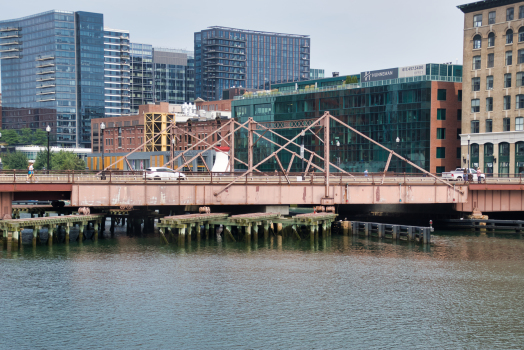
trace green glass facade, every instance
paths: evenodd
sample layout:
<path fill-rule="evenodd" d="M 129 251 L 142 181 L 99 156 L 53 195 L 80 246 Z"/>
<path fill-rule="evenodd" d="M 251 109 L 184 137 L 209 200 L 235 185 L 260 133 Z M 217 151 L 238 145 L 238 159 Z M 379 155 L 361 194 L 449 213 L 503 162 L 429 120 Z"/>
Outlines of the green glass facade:
<path fill-rule="evenodd" d="M 430 164 L 431 82 L 435 80 L 461 82 L 461 69 L 456 70 L 457 75 L 453 75 L 453 68 L 461 66 L 451 66 L 452 75 L 427 75 L 409 78 L 402 78 L 358 84 L 339 85 L 291 91 L 284 86 L 281 93 L 244 97 L 240 97 L 232 102 L 233 116 L 241 123 L 245 122 L 251 117 L 258 122 L 269 122 L 320 118 L 326 110 L 334 116 L 385 146 L 396 151 L 424 169 L 429 170 Z M 378 172 L 384 169 L 390 153 L 332 120 L 330 127 L 330 161 L 346 171 L 353 172 Z M 254 165 L 276 150 L 276 146 L 262 139 L 257 142 L 254 152 Z M 247 160 L 247 133 L 244 129 L 235 136 L 235 154 L 240 159 Z M 323 143 L 309 131 L 304 138 L 304 147 L 323 156 Z M 393 159 L 389 167 L 390 171 L 405 172 L 416 172 L 411 166 Z M 276 131 L 290 139 L 300 133 L 301 129 L 284 129 Z M 278 168 L 276 160 L 272 159 L 259 168 L 266 171 L 273 171 Z M 280 152 L 279 157 L 285 168 L 291 160 L 290 152 Z M 291 171 L 300 173 L 304 168 L 303 162 L 295 158 Z M 264 136 L 270 138 L 277 143 L 282 145 L 287 142 L 267 132 Z M 322 81 L 313 82 L 308 86 L 320 86 Z M 300 148 L 292 145 L 291 150 L 300 153 Z M 236 169 L 246 168 L 239 164 L 235 164 Z M 323 139 L 323 130 L 319 131 L 318 136 Z M 428 72 L 431 73 L 432 65 L 428 65 Z M 317 165 L 324 167 L 320 160 Z M 295 141 L 300 144 L 300 137 Z"/>

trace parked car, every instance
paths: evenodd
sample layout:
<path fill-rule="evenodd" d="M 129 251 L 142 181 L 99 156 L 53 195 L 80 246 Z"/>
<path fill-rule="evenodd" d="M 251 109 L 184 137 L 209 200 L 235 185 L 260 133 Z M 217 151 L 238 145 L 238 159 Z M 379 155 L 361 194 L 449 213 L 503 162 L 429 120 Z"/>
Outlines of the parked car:
<path fill-rule="evenodd" d="M 464 174 L 465 176 L 464 168 L 458 168 L 454 171 L 448 172 L 443 172 L 442 175 L 442 179 L 450 181 L 464 181 Z M 469 168 L 466 173 L 467 175 L 471 174 L 472 175 L 472 179 L 471 181 L 477 182 L 478 180 L 477 176 L 477 172 L 475 169 Z M 485 180 L 485 174 L 480 174 L 481 180 Z M 468 180 L 467 178 L 466 181 Z"/>
<path fill-rule="evenodd" d="M 178 172 L 173 171 L 175 170 L 165 167 L 152 167 L 146 169 L 145 176 L 146 180 L 185 180 L 186 178 L 185 174 Z"/>

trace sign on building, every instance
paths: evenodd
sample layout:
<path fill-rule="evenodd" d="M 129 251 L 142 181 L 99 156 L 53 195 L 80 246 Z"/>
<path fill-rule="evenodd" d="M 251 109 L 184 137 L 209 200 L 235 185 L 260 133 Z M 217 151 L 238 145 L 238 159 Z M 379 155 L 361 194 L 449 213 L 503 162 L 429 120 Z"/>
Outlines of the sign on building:
<path fill-rule="evenodd" d="M 410 77 L 421 76 L 426 74 L 426 66 L 427 65 L 423 64 L 421 65 L 417 65 L 402 67 L 399 68 L 399 72 L 398 77 L 401 78 Z"/>
<path fill-rule="evenodd" d="M 375 71 L 361 72 L 361 82 L 370 82 L 382 80 L 393 79 L 399 78 L 398 77 L 399 68 L 393 68 L 392 69 L 388 69 L 380 70 Z"/>

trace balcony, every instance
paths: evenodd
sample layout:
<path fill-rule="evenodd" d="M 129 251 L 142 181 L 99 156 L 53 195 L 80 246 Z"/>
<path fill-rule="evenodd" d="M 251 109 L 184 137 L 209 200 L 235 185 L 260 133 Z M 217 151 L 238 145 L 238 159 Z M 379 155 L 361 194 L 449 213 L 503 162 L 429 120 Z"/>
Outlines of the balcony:
<path fill-rule="evenodd" d="M 41 99 L 37 99 L 37 102 L 43 102 L 54 101 L 57 99 L 54 97 L 46 97 L 48 96 L 45 97 Z"/>
<path fill-rule="evenodd" d="M 13 40 L 9 41 L 0 41 L 0 46 L 17 45 L 23 44 L 22 43 L 22 42 L 18 40 Z"/>
<path fill-rule="evenodd" d="M 53 60 L 56 58 L 52 55 L 40 56 L 41 55 L 37 56 L 36 60 L 38 61 Z"/>
<path fill-rule="evenodd" d="M 37 65 L 37 68 L 39 68 L 54 67 L 55 65 L 55 63 L 53 62 L 47 62 L 49 63 L 40 64 L 42 65 Z"/>
<path fill-rule="evenodd" d="M 13 38 L 19 38 L 22 36 L 17 32 L 10 32 L 6 33 L 0 33 L 0 40 L 8 39 Z"/>
<path fill-rule="evenodd" d="M 37 89 L 51 88 L 56 86 L 56 84 L 54 83 L 47 83 L 45 84 L 41 84 L 36 86 Z"/>
<path fill-rule="evenodd" d="M 13 59 L 20 58 L 23 56 L 18 53 L 6 53 L 4 54 L 0 54 L 0 59 Z"/>
<path fill-rule="evenodd" d="M 40 71 L 39 71 L 35 74 L 39 75 L 52 74 L 56 72 L 57 71 L 53 68 L 49 69 L 47 69 Z"/>
<path fill-rule="evenodd" d="M 55 80 L 55 76 L 53 75 L 46 76 L 48 75 L 46 75 L 41 78 L 36 80 L 37 82 L 41 82 Z"/>
<path fill-rule="evenodd" d="M 39 92 L 35 95 L 47 95 L 54 94 L 57 92 L 53 91 L 42 91 L 40 92 Z"/>
<path fill-rule="evenodd" d="M 19 52 L 22 50 L 18 47 L 14 47 L 10 48 L 0 49 L 0 53 L 15 52 Z"/>
<path fill-rule="evenodd" d="M 19 27 L 0 27 L 0 32 L 7 32 L 16 31 L 20 31 L 21 28 Z"/>

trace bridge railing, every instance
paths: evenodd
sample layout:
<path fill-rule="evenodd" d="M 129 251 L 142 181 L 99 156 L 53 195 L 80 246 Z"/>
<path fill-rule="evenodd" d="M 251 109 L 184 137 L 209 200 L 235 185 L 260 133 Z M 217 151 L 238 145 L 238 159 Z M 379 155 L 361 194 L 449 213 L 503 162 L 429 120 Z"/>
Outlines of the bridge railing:
<path fill-rule="evenodd" d="M 0 183 L 98 183 L 146 183 L 150 182 L 187 183 L 214 183 L 218 184 L 229 183 L 244 172 L 226 172 L 222 173 L 204 172 L 183 172 L 184 177 L 158 180 L 147 179 L 144 170 L 127 171 L 117 170 L 107 170 L 103 172 L 87 170 L 83 171 L 35 171 L 34 176 L 28 177 L 27 171 L 17 170 L 1 170 L 0 175 Z M 433 177 L 417 173 L 397 173 L 389 172 L 384 175 L 384 173 L 332 173 L 330 175 L 330 182 L 337 185 L 352 184 L 425 184 L 432 183 L 441 184 Z M 325 182 L 324 173 L 310 173 L 305 176 L 301 173 L 265 172 L 253 172 L 242 179 L 238 183 L 275 184 L 299 184 L 303 183 L 320 184 Z M 497 175 L 489 175 L 482 183 L 500 183 L 523 184 L 524 174 L 501 174 Z M 466 182 L 461 181 L 450 181 L 450 183 L 462 184 Z"/>

